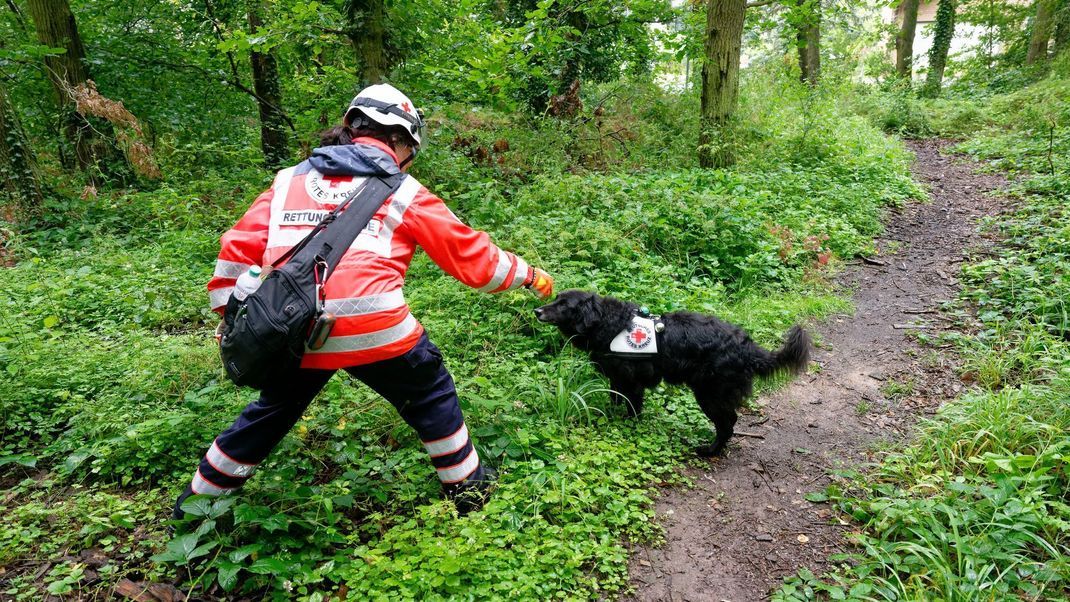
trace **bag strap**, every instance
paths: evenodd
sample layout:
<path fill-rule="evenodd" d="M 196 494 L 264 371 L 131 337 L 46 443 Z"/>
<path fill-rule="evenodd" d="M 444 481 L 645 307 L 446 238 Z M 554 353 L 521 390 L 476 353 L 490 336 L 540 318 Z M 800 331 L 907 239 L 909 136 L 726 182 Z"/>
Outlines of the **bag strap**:
<path fill-rule="evenodd" d="M 340 225 L 330 231 L 339 235 L 334 238 L 334 245 L 326 245 L 328 249 L 341 247 L 347 249 L 382 205 L 400 186 L 407 176 L 403 173 L 387 176 L 369 177 L 317 224 L 304 238 L 271 264 L 272 269 L 276 268 L 305 249 L 313 240 L 337 220 Z M 331 272 L 345 253 L 339 253 L 334 257 L 324 257 Z M 357 206 L 351 211 L 346 210 L 355 200 Z M 338 219 L 341 214 L 345 219 Z"/>

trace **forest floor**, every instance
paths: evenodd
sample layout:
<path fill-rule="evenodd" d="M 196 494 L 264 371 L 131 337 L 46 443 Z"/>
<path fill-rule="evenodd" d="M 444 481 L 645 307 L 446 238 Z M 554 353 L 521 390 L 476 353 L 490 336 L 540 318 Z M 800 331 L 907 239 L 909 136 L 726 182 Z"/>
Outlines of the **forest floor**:
<path fill-rule="evenodd" d="M 815 327 L 819 347 L 814 357 L 819 370 L 756 402 L 760 413 L 742 414 L 728 456 L 687 472 L 695 487 L 666 490 L 656 508 L 666 531 L 666 543 L 661 547 L 638 546 L 633 551 L 630 570 L 635 591 L 628 600 L 744 602 L 765 599 L 784 577 L 806 567 L 820 574 L 830 554 L 849 551 L 845 535 L 852 525 L 837 518 L 828 506 L 805 501 L 806 493 L 823 490 L 834 478 L 829 471 L 859 466 L 878 457 L 879 450 L 905 442 L 917 417 L 934 413 L 942 402 L 956 398 L 966 385 L 959 379 L 952 345 L 919 344 L 919 332 L 936 339 L 940 332 L 956 327 L 954 320 L 941 313 L 941 302 L 954 299 L 960 286 L 956 278 L 962 261 L 985 250 L 991 242 L 977 230 L 979 218 L 999 213 L 1001 201 L 990 193 L 1007 185 L 1002 176 L 976 173 L 975 164 L 943 152 L 950 144 L 929 139 L 908 144 L 917 155 L 913 170 L 916 179 L 930 189 L 931 202 L 910 204 L 889 214 L 876 258 L 868 258 L 843 274 L 840 282 L 854 291 L 855 315 L 835 317 Z"/>

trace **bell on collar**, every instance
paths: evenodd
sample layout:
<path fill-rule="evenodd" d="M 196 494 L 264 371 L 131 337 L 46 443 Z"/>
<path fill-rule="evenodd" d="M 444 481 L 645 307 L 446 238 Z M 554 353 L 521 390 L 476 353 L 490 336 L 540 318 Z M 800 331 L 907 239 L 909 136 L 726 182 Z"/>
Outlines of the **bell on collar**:
<path fill-rule="evenodd" d="M 663 332 L 665 329 L 665 324 L 661 322 L 657 322 L 655 325 L 655 330 L 658 334 L 659 333 Z"/>
<path fill-rule="evenodd" d="M 650 315 L 650 310 L 645 306 L 643 306 L 639 308 L 638 312 L 640 316 L 645 317 L 649 317 Z"/>

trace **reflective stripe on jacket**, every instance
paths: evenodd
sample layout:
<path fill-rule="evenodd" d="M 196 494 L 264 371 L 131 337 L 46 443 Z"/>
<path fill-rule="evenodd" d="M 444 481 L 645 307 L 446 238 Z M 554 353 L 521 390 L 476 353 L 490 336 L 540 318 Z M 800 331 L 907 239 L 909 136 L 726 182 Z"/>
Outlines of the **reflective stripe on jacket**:
<path fill-rule="evenodd" d="M 493 293 L 520 288 L 529 276 L 529 266 L 523 259 L 494 245 L 487 233 L 471 229 L 454 216 L 442 201 L 409 175 L 395 194 L 386 200 L 344 256 L 325 286 L 328 308 L 338 319 L 325 345 L 316 351 L 306 350 L 302 368 L 337 369 L 383 360 L 404 354 L 416 344 L 424 329 L 410 312 L 402 293 L 405 275 L 417 246 L 422 247 L 436 264 L 459 281 L 480 291 Z M 260 195 L 234 227 L 222 236 L 220 254 L 208 290 L 213 310 L 221 313 L 233 290 L 236 278 L 251 265 L 268 265 L 298 242 L 367 176 L 398 173 L 397 158 L 388 146 L 372 138 L 358 138 L 354 144 L 317 148 L 310 159 L 278 173 L 272 187 Z"/>

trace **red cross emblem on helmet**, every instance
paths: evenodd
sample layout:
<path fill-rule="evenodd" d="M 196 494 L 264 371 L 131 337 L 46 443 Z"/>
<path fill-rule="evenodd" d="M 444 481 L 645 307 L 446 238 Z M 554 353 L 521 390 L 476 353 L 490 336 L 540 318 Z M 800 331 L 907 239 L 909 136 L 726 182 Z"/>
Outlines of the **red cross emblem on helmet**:
<path fill-rule="evenodd" d="M 412 113 L 412 109 L 411 105 L 407 102 L 403 102 L 401 105 L 401 109 L 407 113 Z"/>

